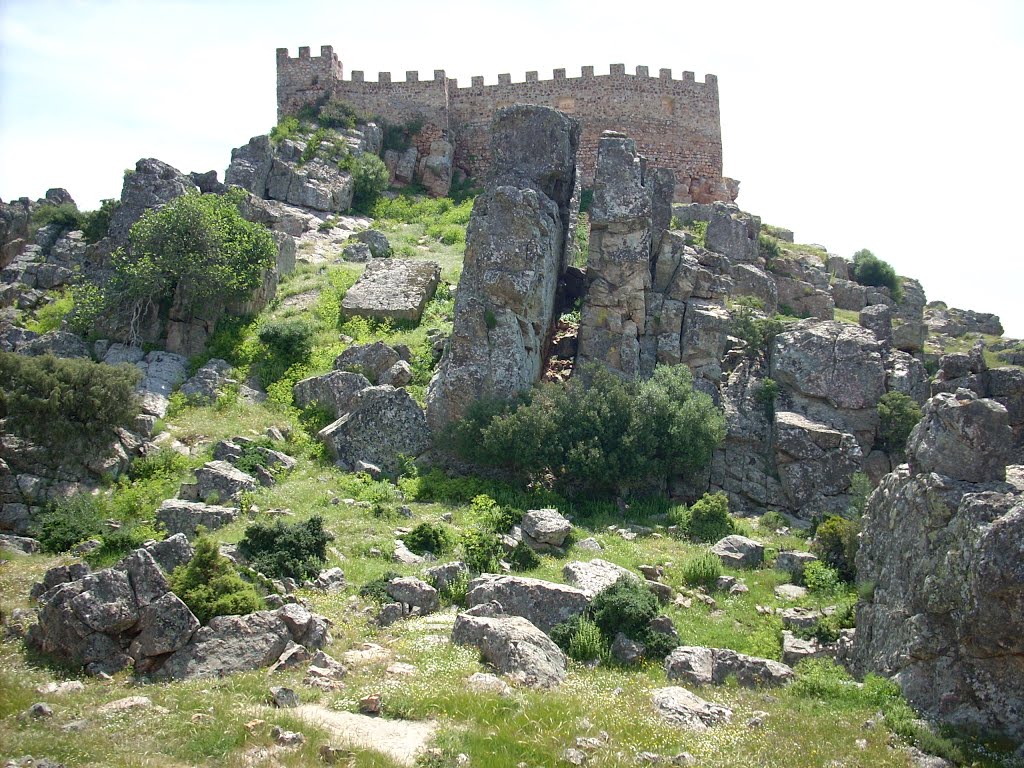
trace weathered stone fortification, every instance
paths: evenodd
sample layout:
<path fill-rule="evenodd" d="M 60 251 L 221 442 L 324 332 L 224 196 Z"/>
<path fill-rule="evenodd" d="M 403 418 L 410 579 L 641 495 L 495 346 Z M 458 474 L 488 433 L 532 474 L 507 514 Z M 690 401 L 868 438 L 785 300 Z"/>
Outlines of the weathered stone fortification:
<path fill-rule="evenodd" d="M 430 144 L 444 134 L 455 141 L 457 166 L 473 176 L 482 177 L 491 169 L 491 124 L 497 109 L 515 104 L 535 104 L 555 108 L 579 120 L 581 127 L 579 170 L 584 188 L 593 185 L 599 138 L 605 130 L 623 131 L 635 140 L 641 152 L 657 167 L 672 169 L 677 177 L 675 199 L 680 202 L 707 202 L 736 199 L 739 184 L 722 176 L 722 148 L 717 77 L 709 74 L 699 83 L 689 71 L 677 81 L 668 68 L 651 77 L 646 66 L 636 67 L 636 74 L 626 74 L 623 64 L 613 64 L 609 75 L 595 75 L 593 66 L 583 67 L 580 78 L 567 78 L 564 68 L 555 70 L 551 80 L 539 80 L 537 72 L 526 72 L 526 82 L 513 83 L 509 74 L 498 75 L 498 84 L 484 85 L 484 77 L 473 77 L 469 87 L 460 87 L 456 79 L 447 77 L 444 70 L 435 70 L 432 79 L 420 81 L 418 71 L 406 72 L 405 82 L 392 82 L 390 72 L 379 72 L 377 81 L 365 81 L 363 71 L 354 70 L 346 81 L 342 65 L 331 46 L 321 46 L 321 56 L 311 56 L 309 47 L 301 47 L 297 58 L 290 57 L 287 48 L 277 48 L 277 101 L 279 118 L 325 96 L 335 96 L 358 109 L 397 124 L 422 117 L 425 127 L 414 140 L 421 155 L 429 154 Z"/>

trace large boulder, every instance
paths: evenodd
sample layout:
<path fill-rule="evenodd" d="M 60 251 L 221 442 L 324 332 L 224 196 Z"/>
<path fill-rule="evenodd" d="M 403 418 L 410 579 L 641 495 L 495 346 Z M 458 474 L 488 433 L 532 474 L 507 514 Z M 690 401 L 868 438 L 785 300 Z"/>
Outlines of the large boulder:
<path fill-rule="evenodd" d="M 293 398 L 297 408 L 305 408 L 312 405 L 325 409 L 336 418 L 346 412 L 356 395 L 372 385 L 364 374 L 341 370 L 335 370 L 323 375 L 310 377 L 299 381 L 293 387 Z M 398 357 L 396 352 L 394 356 L 396 363 Z"/>
<path fill-rule="evenodd" d="M 239 510 L 235 508 L 178 499 L 169 499 L 162 502 L 156 513 L 156 520 L 172 535 L 182 534 L 188 538 L 193 538 L 199 525 L 210 531 L 218 529 L 234 521 L 239 514 Z"/>
<path fill-rule="evenodd" d="M 525 577 L 484 574 L 469 583 L 467 595 L 467 606 L 472 607 L 494 602 L 499 603 L 505 614 L 523 617 L 543 631 L 548 631 L 557 624 L 584 612 L 590 602 L 587 594 L 580 589 L 561 584 Z"/>
<path fill-rule="evenodd" d="M 554 321 L 559 278 L 567 265 L 570 244 L 569 225 L 575 210 L 575 156 L 579 135 L 579 125 L 555 110 L 530 105 L 499 110 L 492 129 L 493 182 L 476 199 L 468 228 L 464 265 L 456 296 L 453 331 L 444 356 L 427 393 L 429 424 L 435 431 L 464 415 L 469 406 L 482 397 L 510 398 L 533 385 L 541 376 L 550 330 Z"/>
<path fill-rule="evenodd" d="M 776 411 L 775 416 L 775 458 L 780 481 L 793 509 L 802 510 L 823 496 L 835 496 L 844 492 L 849 486 L 852 475 L 861 468 L 862 453 L 855 437 L 792 412 Z"/>
<path fill-rule="evenodd" d="M 1016 741 L 1024 740 L 1024 497 L 1020 486 L 996 480 L 1006 472 L 981 452 L 990 448 L 997 457 L 1005 451 L 1006 417 L 985 401 L 959 402 L 952 396 L 939 395 L 926 406 L 926 421 L 915 433 L 909 462 L 887 475 L 869 498 L 864 514 L 856 565 L 859 582 L 874 585 L 873 595 L 859 604 L 853 657 L 856 670 L 893 677 L 910 701 L 926 716 L 968 729 L 1001 734 Z M 983 482 L 964 482 L 964 477 L 978 478 Z M 948 453 L 937 450 L 943 444 Z"/>
<path fill-rule="evenodd" d="M 482 616 L 463 613 L 456 618 L 451 637 L 453 643 L 474 646 L 480 649 L 483 658 L 500 672 L 516 682 L 532 687 L 549 688 L 557 686 L 566 677 L 566 657 L 548 636 L 529 621 L 518 616 Z"/>
<path fill-rule="evenodd" d="M 576 587 L 584 593 L 588 598 L 592 598 L 600 592 L 616 583 L 621 578 L 641 579 L 638 575 L 621 566 L 601 559 L 596 558 L 589 561 L 573 561 L 566 564 L 563 568 L 563 574 L 568 584 Z"/>
<path fill-rule="evenodd" d="M 716 648 L 681 646 L 672 651 L 665 661 L 666 674 L 670 680 L 682 680 L 695 685 L 723 684 L 731 675 L 741 685 L 748 687 L 783 685 L 793 678 L 793 670 L 786 665 L 776 661 L 745 655 L 728 649 Z"/>
<path fill-rule="evenodd" d="M 958 480 L 970 482 L 983 482 L 1005 479 L 1005 467 L 1011 456 L 1013 437 L 1006 408 L 994 400 L 976 397 L 966 390 L 959 390 L 956 394 L 940 393 L 926 403 L 921 420 L 914 429 L 908 441 L 907 456 L 916 473 L 934 472 Z"/>
<path fill-rule="evenodd" d="M 405 390 L 383 385 L 363 389 L 352 400 L 346 413 L 319 432 L 318 436 L 325 444 L 334 459 L 353 468 L 360 461 L 375 465 L 388 473 L 396 473 L 400 468 L 401 457 L 417 457 L 428 448 L 429 433 L 424 412 Z"/>
<path fill-rule="evenodd" d="M 729 723 L 733 715 L 733 711 L 726 707 L 714 704 L 698 697 L 690 691 L 680 686 L 670 686 L 657 689 L 652 692 L 652 703 L 657 713 L 668 723 L 691 730 L 705 730 L 711 727 Z"/>
<path fill-rule="evenodd" d="M 707 249 L 723 254 L 736 263 L 756 263 L 759 256 L 759 248 L 760 218 L 741 211 L 735 204 L 719 202 L 712 206 L 706 234 Z"/>
<path fill-rule="evenodd" d="M 130 228 L 147 210 L 154 209 L 186 193 L 199 193 L 199 189 L 193 180 L 166 163 L 152 158 L 144 158 L 137 162 L 134 170 L 125 174 L 120 203 L 112 215 L 109 228 L 109 235 L 116 245 L 123 245 L 127 243 Z"/>
<path fill-rule="evenodd" d="M 538 551 L 547 551 L 552 548 L 560 548 L 573 528 L 571 522 L 554 509 L 537 509 L 527 511 L 523 517 L 521 526 L 524 540 L 530 547 Z"/>
<path fill-rule="evenodd" d="M 419 322 L 427 303 L 433 296 L 440 278 L 441 268 L 437 262 L 408 259 L 376 259 L 368 263 L 363 273 L 352 287 L 348 289 L 342 301 L 342 310 L 348 316 L 359 316 L 380 319 Z"/>

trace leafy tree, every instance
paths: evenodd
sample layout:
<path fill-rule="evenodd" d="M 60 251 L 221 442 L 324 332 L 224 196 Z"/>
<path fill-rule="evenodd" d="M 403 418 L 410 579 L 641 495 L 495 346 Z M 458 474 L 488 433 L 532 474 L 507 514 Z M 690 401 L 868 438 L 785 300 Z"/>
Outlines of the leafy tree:
<path fill-rule="evenodd" d="M 254 523 L 246 528 L 245 535 L 238 545 L 238 549 L 250 562 L 253 568 L 271 577 L 288 577 L 300 580 L 316 578 L 326 561 L 326 549 L 333 536 L 324 529 L 322 516 L 315 515 L 305 521 L 289 524 L 277 519 L 272 523 Z"/>
<path fill-rule="evenodd" d="M 389 172 L 383 161 L 377 156 L 368 152 L 364 152 L 353 159 L 351 166 L 351 171 L 353 179 L 353 209 L 360 212 L 369 212 L 373 205 L 383 192 L 387 189 L 389 181 Z"/>
<path fill-rule="evenodd" d="M 238 205 L 245 195 L 239 189 L 220 195 L 190 193 L 177 197 L 159 209 L 147 211 L 131 228 L 129 252 L 117 251 L 112 258 L 114 272 L 109 295 L 115 303 L 136 309 L 136 313 L 148 305 L 169 302 L 178 291 L 189 306 L 196 307 L 217 300 L 243 299 L 262 283 L 264 271 L 274 265 L 276 257 L 276 247 L 268 229 L 242 218 Z"/>
<path fill-rule="evenodd" d="M 911 398 L 903 393 L 895 392 L 888 392 L 880 398 L 877 408 L 880 421 L 879 434 L 883 445 L 889 452 L 901 452 L 906 446 L 907 441 L 914 427 L 922 417 L 922 412 L 918 404 Z"/>
<path fill-rule="evenodd" d="M 713 543 L 735 532 L 735 527 L 728 515 L 728 499 L 725 493 L 720 492 L 713 494 L 706 493 L 690 507 L 676 507 L 669 512 L 670 522 L 678 526 L 679 532 L 684 536 L 697 541 Z"/>
<path fill-rule="evenodd" d="M 893 267 L 873 254 L 870 250 L 863 249 L 854 253 L 853 262 L 853 276 L 855 281 L 863 285 L 889 288 L 892 297 L 897 301 L 902 300 L 902 287 L 899 279 Z"/>
<path fill-rule="evenodd" d="M 826 517 L 817 527 L 811 549 L 825 564 L 834 569 L 843 580 L 853 582 L 856 575 L 855 559 L 859 543 L 858 536 L 860 525 L 856 522 L 836 515 Z"/>
<path fill-rule="evenodd" d="M 94 211 L 84 212 L 81 229 L 87 242 L 95 243 L 107 235 L 112 215 L 120 205 L 120 201 L 115 199 L 102 199 L 100 208 Z"/>
<path fill-rule="evenodd" d="M 264 602 L 253 586 L 240 577 L 231 561 L 219 553 L 217 542 L 203 535 L 195 541 L 195 555 L 188 563 L 175 569 L 169 580 L 172 591 L 182 600 L 204 625 L 212 618 L 221 615 L 244 615 L 262 609 Z"/>

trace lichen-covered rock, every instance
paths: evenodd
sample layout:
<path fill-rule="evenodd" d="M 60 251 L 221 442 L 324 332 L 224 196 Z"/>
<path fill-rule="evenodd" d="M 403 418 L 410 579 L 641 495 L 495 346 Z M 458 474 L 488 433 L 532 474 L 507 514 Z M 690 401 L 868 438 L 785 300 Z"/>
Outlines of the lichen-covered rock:
<path fill-rule="evenodd" d="M 579 125 L 555 110 L 529 105 L 499 110 L 493 126 L 494 180 L 476 199 L 468 228 L 464 265 L 456 296 L 452 336 L 427 394 L 429 422 L 434 431 L 463 416 L 470 405 L 482 397 L 509 398 L 530 387 L 540 378 L 549 334 L 554 319 L 558 281 L 568 262 L 569 228 L 575 205 L 575 154 L 579 136 Z"/>
<path fill-rule="evenodd" d="M 746 568 L 753 568 L 759 566 L 764 561 L 764 545 L 743 535 L 733 534 L 720 540 L 711 548 L 711 552 L 719 557 L 727 567 Z"/>
<path fill-rule="evenodd" d="M 566 657 L 547 635 L 526 619 L 518 616 L 487 617 L 462 613 L 456 618 L 451 637 L 453 644 L 472 645 L 480 649 L 483 658 L 502 674 L 523 685 L 540 688 L 551 688 L 557 686 L 566 677 Z"/>
<path fill-rule="evenodd" d="M 775 414 L 775 459 L 779 477 L 792 509 L 802 510 L 820 497 L 841 495 L 848 487 L 853 474 L 860 469 L 862 458 L 861 450 L 854 436 L 839 431 L 795 413 L 778 410 Z"/>
<path fill-rule="evenodd" d="M 624 567 L 598 558 L 588 561 L 573 561 L 566 564 L 563 568 L 563 574 L 568 584 L 576 587 L 584 593 L 588 598 L 592 598 L 598 593 L 614 584 L 621 578 L 629 578 L 639 580 L 639 576 Z"/>
<path fill-rule="evenodd" d="M 156 513 L 156 520 L 172 535 L 182 534 L 188 538 L 194 537 L 198 527 L 202 526 L 210 531 L 220 528 L 234 521 L 239 514 L 239 510 L 235 508 L 189 501 L 181 499 L 169 499 L 162 502 Z"/>
<path fill-rule="evenodd" d="M 342 301 L 342 309 L 346 315 L 395 320 L 419 322 L 427 303 L 434 296 L 440 277 L 441 270 L 438 262 L 407 259 L 376 259 L 368 263 L 363 273 L 352 287 L 348 289 Z"/>
<path fill-rule="evenodd" d="M 858 580 L 875 586 L 872 598 L 859 604 L 853 657 L 857 672 L 873 672 L 894 678 L 910 701 L 926 715 L 954 725 L 1024 739 L 1024 501 L 1020 488 L 994 479 L 1005 474 L 986 457 L 969 458 L 959 443 L 965 432 L 987 445 L 1005 438 L 1005 422 L 983 400 L 969 407 L 941 394 L 926 407 L 931 425 L 918 431 L 912 450 L 917 456 L 938 457 L 937 447 L 952 440 L 951 455 L 967 462 L 968 472 L 944 463 L 934 468 L 934 460 L 901 465 L 883 479 L 865 507 L 857 563 Z M 976 483 L 954 479 L 957 474 L 984 479 Z M 952 433 L 944 437 L 936 433 L 944 421 Z M 940 468 L 955 474 L 936 474 Z"/>
<path fill-rule="evenodd" d="M 723 684 L 728 677 L 733 676 L 739 684 L 747 687 L 783 685 L 793 679 L 793 670 L 781 662 L 741 654 L 728 649 L 686 646 L 681 646 L 672 651 L 665 661 L 666 674 L 670 680 L 683 680 L 696 685 Z"/>
<path fill-rule="evenodd" d="M 679 686 L 669 686 L 652 691 L 652 703 L 658 714 L 670 724 L 693 730 L 705 730 L 712 727 L 730 722 L 734 712 L 729 708 L 711 703 L 697 696 L 688 690 Z"/>
<path fill-rule="evenodd" d="M 399 471 L 400 457 L 417 457 L 427 449 L 429 442 L 429 433 L 424 412 L 405 390 L 383 385 L 363 389 L 353 399 L 346 413 L 318 433 L 333 458 L 353 468 L 359 460 L 376 465 L 389 474 Z"/>
<path fill-rule="evenodd" d="M 371 382 L 362 374 L 343 370 L 335 370 L 323 375 L 310 377 L 299 381 L 293 386 L 293 398 L 297 408 L 305 408 L 312 405 L 325 409 L 336 418 L 347 411 L 356 394 L 371 386 Z"/>
<path fill-rule="evenodd" d="M 922 411 L 922 418 L 912 432 L 907 445 L 908 460 L 916 473 L 934 472 L 958 480 L 970 482 L 984 482 L 1005 479 L 1005 467 L 1011 455 L 1013 437 L 1006 408 L 994 400 L 976 397 L 970 392 L 961 389 L 957 394 L 941 393 L 928 401 Z"/>
<path fill-rule="evenodd" d="M 582 590 L 562 584 L 525 577 L 484 574 L 469 583 L 467 595 L 467 604 L 470 608 L 489 603 L 498 603 L 506 615 L 521 616 L 543 631 L 548 631 L 558 623 L 583 613 L 589 603 L 589 598 Z"/>

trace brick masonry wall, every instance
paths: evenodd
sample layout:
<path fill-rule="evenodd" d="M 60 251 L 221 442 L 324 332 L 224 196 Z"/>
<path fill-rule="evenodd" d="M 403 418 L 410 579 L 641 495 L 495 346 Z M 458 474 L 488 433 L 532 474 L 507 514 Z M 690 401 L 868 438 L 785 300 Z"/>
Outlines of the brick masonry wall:
<path fill-rule="evenodd" d="M 277 49 L 278 116 L 283 116 L 328 93 L 365 112 L 397 124 L 421 116 L 428 127 L 416 143 L 422 151 L 443 130 L 451 131 L 456 143 L 456 164 L 477 178 L 489 172 L 490 124 L 496 109 L 521 102 L 554 107 L 580 120 L 582 132 L 579 163 L 584 187 L 592 185 L 599 137 L 604 130 L 618 130 L 631 137 L 654 166 L 674 169 L 677 181 L 676 199 L 702 202 L 733 198 L 722 179 L 722 148 L 717 77 L 710 75 L 698 83 L 691 72 L 684 72 L 682 79 L 673 79 L 670 70 L 661 69 L 653 78 L 646 67 L 637 67 L 636 74 L 626 74 L 622 65 L 612 65 L 610 75 L 593 75 L 593 67 L 584 67 L 581 77 L 566 78 L 564 70 L 556 70 L 550 80 L 539 80 L 537 72 L 526 73 L 526 82 L 512 83 L 509 74 L 499 75 L 499 83 L 485 86 L 481 76 L 463 86 L 437 69 L 430 80 L 420 80 L 417 72 L 407 72 L 404 81 L 392 81 L 390 73 L 379 73 L 376 81 L 367 81 L 363 72 L 355 71 L 345 81 L 342 66 L 331 46 L 323 46 L 319 57 L 310 57 L 308 48 L 300 48 L 298 58 L 289 57 L 287 49 Z"/>

